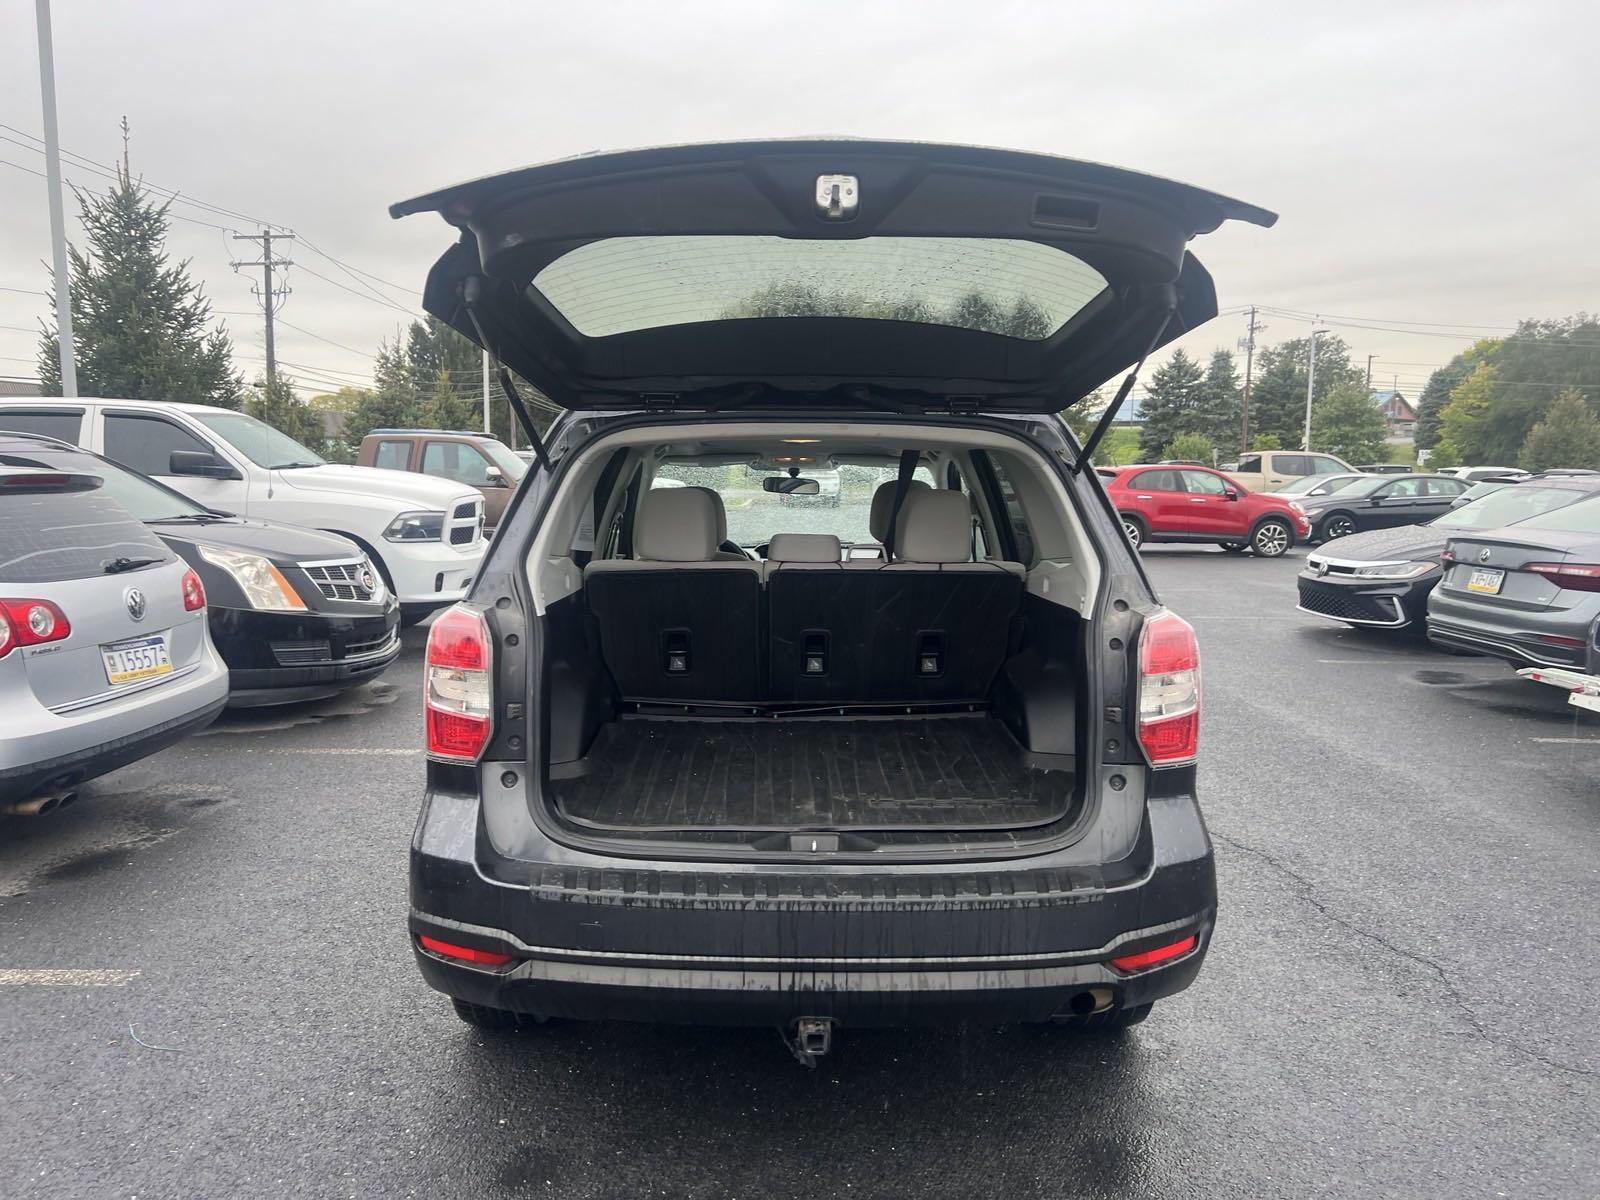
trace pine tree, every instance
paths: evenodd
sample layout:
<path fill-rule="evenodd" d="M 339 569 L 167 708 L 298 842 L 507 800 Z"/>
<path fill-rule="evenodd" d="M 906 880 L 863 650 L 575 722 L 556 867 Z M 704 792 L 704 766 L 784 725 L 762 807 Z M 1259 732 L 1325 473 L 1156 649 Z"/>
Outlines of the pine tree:
<path fill-rule="evenodd" d="M 1251 426 L 1253 431 L 1278 435 L 1283 446 L 1298 447 L 1303 443 L 1309 349 L 1308 338 L 1298 338 L 1265 349 L 1258 355 L 1256 380 L 1252 384 L 1251 405 Z M 1313 404 L 1341 384 L 1355 383 L 1364 387 L 1364 373 L 1351 362 L 1349 347 L 1342 339 L 1334 336 L 1320 336 L 1317 341 Z"/>
<path fill-rule="evenodd" d="M 1444 406 L 1448 403 L 1451 390 L 1464 379 L 1471 369 L 1465 357 L 1458 354 L 1444 366 L 1432 372 L 1420 395 L 1416 409 L 1417 417 L 1413 442 L 1417 449 L 1430 449 L 1437 446 L 1442 436 L 1441 417 Z"/>
<path fill-rule="evenodd" d="M 280 372 L 273 384 L 269 385 L 264 378 L 257 378 L 243 404 L 244 412 L 270 425 L 309 448 L 321 453 L 327 439 L 323 422 L 319 412 L 297 399 L 292 381 Z"/>
<path fill-rule="evenodd" d="M 1165 446 L 1180 434 L 1196 432 L 1192 425 L 1199 405 L 1201 385 L 1204 377 L 1201 368 L 1180 349 L 1161 367 L 1154 372 L 1141 408 L 1144 423 L 1140 437 L 1140 454 L 1147 461 L 1156 461 Z"/>
<path fill-rule="evenodd" d="M 1520 464 L 1525 470 L 1538 471 L 1554 468 L 1579 468 L 1600 469 L 1600 423 L 1580 391 L 1568 389 L 1558 394 L 1551 402 L 1543 419 L 1533 427 L 1521 451 Z"/>
<path fill-rule="evenodd" d="M 1239 444 L 1242 412 L 1242 389 L 1234 358 L 1228 350 L 1215 350 L 1209 361 L 1199 393 L 1198 405 L 1192 430 L 1206 437 L 1213 447 L 1230 457 Z"/>
<path fill-rule="evenodd" d="M 230 339 L 223 328 L 211 328 L 211 305 L 189 273 L 189 259 L 171 265 L 165 249 L 169 204 L 156 205 L 139 184 L 119 169 L 117 182 L 104 195 L 76 190 L 86 249 L 69 245 L 74 352 L 79 390 L 84 395 L 164 401 L 205 403 L 238 409 L 242 399 L 241 381 L 232 368 Z M 61 394 L 60 360 L 54 320 L 48 323 L 38 349 L 38 370 L 45 394 Z"/>

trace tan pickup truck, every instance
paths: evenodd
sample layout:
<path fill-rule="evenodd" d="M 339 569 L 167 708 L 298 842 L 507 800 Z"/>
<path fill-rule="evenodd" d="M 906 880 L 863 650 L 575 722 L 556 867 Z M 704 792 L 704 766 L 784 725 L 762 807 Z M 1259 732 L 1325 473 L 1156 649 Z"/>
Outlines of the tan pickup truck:
<path fill-rule="evenodd" d="M 478 489 L 484 496 L 484 522 L 486 530 L 494 530 L 528 464 L 498 439 L 481 433 L 423 429 L 379 429 L 369 432 L 360 443 L 357 461 L 359 465 L 432 475 Z"/>
<path fill-rule="evenodd" d="M 1333 455 L 1295 450 L 1251 451 L 1244 454 L 1235 466 L 1224 465 L 1221 469 L 1249 491 L 1273 491 L 1306 476 L 1339 473 L 1353 473 L 1357 470 Z"/>

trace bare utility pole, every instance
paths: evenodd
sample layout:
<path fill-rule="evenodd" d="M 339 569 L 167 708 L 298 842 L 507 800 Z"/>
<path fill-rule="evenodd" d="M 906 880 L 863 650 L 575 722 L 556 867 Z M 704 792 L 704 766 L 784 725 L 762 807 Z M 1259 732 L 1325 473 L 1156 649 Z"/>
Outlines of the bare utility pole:
<path fill-rule="evenodd" d="M 58 349 L 62 395 L 75 398 L 78 394 L 70 298 L 70 276 L 64 227 L 62 187 L 53 62 L 53 43 L 49 0 L 36 0 L 37 41 L 40 66 L 41 96 L 47 171 L 47 189 L 54 277 L 53 282 L 58 330 Z"/>
<path fill-rule="evenodd" d="M 1366 382 L 1366 388 L 1370 396 L 1372 381 L 1372 363 L 1377 356 L 1370 353 L 1367 357 Z"/>
<path fill-rule="evenodd" d="M 233 240 L 257 242 L 261 247 L 261 258 L 253 261 L 236 261 L 231 264 L 236 270 L 243 267 L 262 267 L 263 279 L 259 289 L 253 289 L 265 312 L 265 340 L 266 378 L 269 389 L 276 384 L 276 362 L 273 317 L 283 298 L 289 294 L 287 286 L 274 286 L 273 273 L 274 267 L 287 267 L 293 264 L 287 259 L 273 257 L 273 238 L 283 241 L 293 240 L 295 235 L 286 232 L 274 233 L 270 227 L 265 227 L 259 235 L 233 234 Z"/>
<path fill-rule="evenodd" d="M 1265 328 L 1257 323 L 1257 307 L 1253 305 L 1248 310 L 1249 321 L 1247 337 L 1240 344 L 1246 353 L 1246 369 L 1243 387 L 1241 425 L 1241 453 L 1249 449 L 1249 410 L 1255 340 L 1257 332 Z"/>
<path fill-rule="evenodd" d="M 1309 338 L 1309 358 L 1303 442 L 1303 447 L 1308 453 L 1311 449 L 1311 429 L 1317 342 L 1317 336 L 1330 331 L 1319 326 L 1320 318 L 1316 318 Z"/>

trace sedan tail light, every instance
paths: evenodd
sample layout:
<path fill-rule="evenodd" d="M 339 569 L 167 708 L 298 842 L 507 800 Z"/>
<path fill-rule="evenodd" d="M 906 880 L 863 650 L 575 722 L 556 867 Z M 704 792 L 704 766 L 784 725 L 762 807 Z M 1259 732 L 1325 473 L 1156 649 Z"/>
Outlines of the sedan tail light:
<path fill-rule="evenodd" d="M 71 626 L 63 611 L 54 602 L 38 599 L 7 599 L 0 599 L 0 658 L 18 647 L 61 641 L 71 634 Z"/>
<path fill-rule="evenodd" d="M 206 599 L 203 586 L 198 575 L 193 569 L 189 569 L 183 577 L 181 586 L 185 611 L 197 611 L 206 608 Z"/>
<path fill-rule="evenodd" d="M 1593 592 L 1600 592 L 1600 564 L 1586 564 L 1534 562 L 1524 564 L 1522 569 L 1545 577 L 1562 589 Z"/>
<path fill-rule="evenodd" d="M 492 649 L 486 624 L 480 611 L 458 604 L 437 617 L 430 628 L 425 657 L 425 712 L 427 752 L 434 758 L 456 762 L 475 763 L 486 749 L 492 730 L 493 696 L 492 671 Z"/>
<path fill-rule="evenodd" d="M 1144 623 L 1139 642 L 1139 740 L 1152 766 L 1159 767 L 1182 765 L 1196 761 L 1201 698 L 1199 649 L 1193 628 L 1176 614 L 1164 611 Z"/>

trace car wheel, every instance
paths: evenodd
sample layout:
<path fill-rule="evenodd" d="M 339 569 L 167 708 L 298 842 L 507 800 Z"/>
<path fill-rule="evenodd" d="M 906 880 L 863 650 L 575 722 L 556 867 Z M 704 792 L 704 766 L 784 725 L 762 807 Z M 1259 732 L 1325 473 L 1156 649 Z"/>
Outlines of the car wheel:
<path fill-rule="evenodd" d="M 1326 541 L 1350 535 L 1356 532 L 1356 525 L 1354 520 L 1349 514 L 1337 513 L 1328 517 L 1322 525 L 1321 538 Z"/>
<path fill-rule="evenodd" d="M 1137 552 L 1141 550 L 1146 535 L 1143 523 L 1138 517 L 1123 515 L 1121 520 L 1124 531 L 1133 549 Z"/>
<path fill-rule="evenodd" d="M 476 1004 L 458 999 L 452 999 L 452 1005 L 456 1015 L 462 1021 L 484 1031 L 505 1033 L 514 1032 L 541 1023 L 542 1019 L 533 1016 Z"/>
<path fill-rule="evenodd" d="M 1253 551 L 1259 557 L 1271 558 L 1282 556 L 1289 548 L 1292 543 L 1292 532 L 1287 524 L 1277 519 L 1269 519 L 1259 524 L 1252 534 L 1250 544 Z"/>

